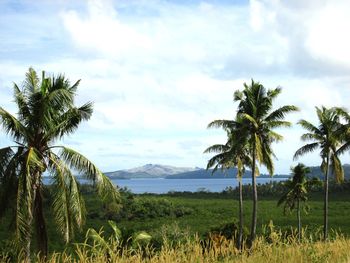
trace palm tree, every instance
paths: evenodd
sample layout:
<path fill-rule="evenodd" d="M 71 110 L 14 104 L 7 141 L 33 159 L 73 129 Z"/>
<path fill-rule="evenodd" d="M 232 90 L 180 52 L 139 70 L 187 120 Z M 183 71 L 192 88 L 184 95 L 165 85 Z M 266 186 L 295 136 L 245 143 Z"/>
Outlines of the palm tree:
<path fill-rule="evenodd" d="M 237 90 L 234 94 L 234 101 L 239 102 L 237 116 L 243 120 L 245 128 L 244 134 L 246 134 L 250 148 L 250 153 L 252 160 L 252 176 L 253 198 L 253 208 L 250 238 L 251 245 L 254 240 L 256 235 L 257 215 L 257 198 L 256 177 L 258 174 L 256 163 L 257 162 L 264 165 L 272 177 L 274 170 L 274 166 L 272 158 L 275 156 L 270 145 L 274 142 L 282 141 L 283 137 L 274 131 L 275 128 L 286 127 L 290 127 L 291 123 L 284 120 L 286 114 L 299 110 L 298 108 L 292 105 L 285 105 L 274 110 L 272 109 L 274 100 L 281 92 L 281 88 L 279 87 L 267 91 L 264 86 L 258 82 L 252 80 L 250 86 L 245 83 L 243 91 Z"/>
<path fill-rule="evenodd" d="M 323 237 L 325 241 L 328 236 L 328 184 L 330 171 L 333 173 L 337 182 L 343 181 L 344 177 L 344 172 L 339 156 L 338 150 L 342 149 L 343 126 L 340 121 L 340 118 L 347 112 L 340 108 L 327 108 L 323 106 L 320 108 L 316 107 L 316 111 L 319 122 L 318 127 L 305 120 L 300 120 L 298 123 L 309 132 L 304 134 L 301 137 L 302 141 L 312 141 L 297 150 L 293 158 L 296 159 L 304 154 L 312 152 L 319 148 L 320 148 L 320 155 L 322 160 L 321 169 L 324 174 L 324 222 Z"/>
<path fill-rule="evenodd" d="M 308 180 L 306 176 L 311 171 L 310 168 L 301 163 L 296 166 L 291 168 L 293 174 L 293 178 L 283 183 L 286 188 L 286 191 L 278 201 L 278 206 L 284 203 L 284 213 L 286 214 L 287 211 L 292 211 L 296 208 L 297 212 L 298 228 L 298 235 L 299 243 L 301 240 L 301 203 L 304 203 L 304 210 L 306 213 L 309 208 L 306 204 L 308 199 L 307 195 L 310 188 L 315 185 L 319 185 L 320 181 L 316 178 Z"/>
<path fill-rule="evenodd" d="M 228 141 L 224 144 L 216 144 L 209 147 L 203 153 L 218 153 L 209 160 L 207 166 L 207 170 L 214 167 L 212 174 L 218 169 L 227 170 L 236 166 L 237 170 L 237 176 L 239 187 L 239 235 L 237 241 L 237 247 L 242 250 L 243 240 L 243 208 L 242 185 L 242 178 L 245 172 L 245 168 L 246 166 L 250 167 L 251 161 L 249 154 L 249 149 L 246 138 L 240 134 L 239 125 L 241 125 L 238 120 L 234 121 L 224 120 L 218 120 L 211 122 L 208 126 L 208 128 L 215 127 L 222 127 L 224 122 L 224 126 L 232 125 L 230 129 L 226 128 L 225 129 L 227 133 Z"/>
<path fill-rule="evenodd" d="M 41 81 L 35 71 L 30 67 L 21 89 L 14 83 L 14 99 L 18 108 L 17 117 L 0 107 L 0 122 L 6 133 L 13 137 L 14 145 L 0 149 L 0 216 L 4 215 L 5 211 L 12 206 L 15 220 L 15 239 L 18 246 L 22 248 L 27 261 L 30 261 L 31 241 L 34 228 L 37 239 L 38 248 L 42 256 L 47 256 L 47 233 L 43 205 L 43 173 L 52 175 L 53 200 L 52 205 L 53 212 L 58 228 L 63 235 L 66 243 L 73 239 L 74 229 L 80 228 L 84 222 L 85 210 L 83 200 L 79 190 L 79 185 L 70 168 L 93 181 L 99 194 L 104 200 L 109 199 L 116 200 L 119 194 L 108 178 L 91 162 L 81 154 L 67 147 L 55 145 L 55 142 L 74 132 L 82 121 L 88 120 L 92 114 L 92 103 L 89 102 L 79 107 L 74 106 L 74 99 L 79 82 L 72 84 L 62 75 L 47 77 L 43 71 Z"/>

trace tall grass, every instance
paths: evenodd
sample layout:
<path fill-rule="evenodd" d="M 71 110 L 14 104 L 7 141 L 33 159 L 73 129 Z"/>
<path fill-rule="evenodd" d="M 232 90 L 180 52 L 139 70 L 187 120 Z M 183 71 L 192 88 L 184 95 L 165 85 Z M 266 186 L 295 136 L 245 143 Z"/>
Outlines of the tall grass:
<path fill-rule="evenodd" d="M 147 262 L 151 263 L 170 262 L 188 262 L 193 263 L 198 262 L 249 262 L 253 263 L 266 262 L 281 262 L 285 263 L 292 262 L 313 262 L 317 263 L 322 262 L 334 262 L 341 263 L 350 262 L 350 239 L 339 236 L 334 240 L 327 242 L 318 241 L 314 242 L 310 240 L 300 243 L 294 238 L 288 240 L 279 238 L 279 233 L 270 233 L 275 235 L 275 240 L 258 237 L 252 249 L 244 249 L 240 251 L 236 249 L 234 240 L 228 240 L 223 237 L 213 236 L 205 244 L 196 236 L 189 237 L 184 241 L 176 243 L 165 241 L 161 249 L 157 251 L 149 247 L 140 247 L 136 248 L 126 247 L 120 247 L 116 244 L 115 249 L 107 251 L 100 246 L 83 244 L 77 244 L 73 252 L 54 253 L 45 261 L 50 263 L 63 262 L 84 262 L 88 263 L 99 262 L 111 262 L 132 263 Z M 42 262 L 37 256 L 35 262 Z M 113 247 L 112 243 L 109 247 Z"/>

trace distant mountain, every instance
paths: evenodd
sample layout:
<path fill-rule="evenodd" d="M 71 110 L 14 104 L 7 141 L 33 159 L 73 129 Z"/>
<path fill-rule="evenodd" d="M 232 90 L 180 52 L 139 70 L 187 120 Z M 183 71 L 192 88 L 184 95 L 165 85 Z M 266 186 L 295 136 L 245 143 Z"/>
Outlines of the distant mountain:
<path fill-rule="evenodd" d="M 310 167 L 311 169 L 311 173 L 307 176 L 312 177 L 317 177 L 321 179 L 322 180 L 324 179 L 324 175 L 321 170 L 320 166 L 313 166 L 315 167 Z M 345 179 L 350 180 L 350 164 L 344 164 L 343 167 L 344 171 L 344 175 Z M 331 173 L 329 176 L 330 180 L 333 180 L 334 178 L 333 174 Z"/>
<path fill-rule="evenodd" d="M 186 172 L 167 177 L 165 179 L 198 179 L 221 178 L 236 178 L 237 172 L 237 168 L 232 168 L 226 171 L 217 170 L 213 175 L 212 173 L 212 169 L 208 170 L 200 169 L 193 171 Z M 310 167 L 312 172 L 307 177 L 317 177 L 323 180 L 324 176 L 319 166 Z M 350 164 L 346 164 L 342 166 L 344 169 L 345 179 L 350 180 Z M 279 178 L 285 178 L 291 176 L 291 174 L 276 174 L 272 177 Z M 243 177 L 246 178 L 251 178 L 251 171 L 247 170 Z M 261 174 L 260 177 L 263 178 L 270 177 L 268 174 Z M 335 179 L 331 173 L 330 180 Z"/>
<path fill-rule="evenodd" d="M 235 168 L 230 168 L 229 170 L 223 171 L 219 169 L 214 172 L 216 173 L 212 173 L 212 169 L 207 170 L 205 169 L 200 169 L 193 171 L 186 172 L 170 176 L 167 176 L 166 179 L 207 179 L 214 178 L 212 179 L 229 178 L 236 178 L 237 173 L 237 169 Z M 243 177 L 246 178 L 250 178 L 251 176 L 251 171 L 247 169 Z M 289 177 L 289 175 L 277 175 L 273 177 Z M 265 178 L 270 176 L 266 174 L 261 174 L 260 177 Z"/>
<path fill-rule="evenodd" d="M 176 167 L 167 165 L 151 164 L 145 164 L 147 165 L 126 170 L 121 170 L 110 172 L 104 173 L 109 177 L 113 179 L 125 179 L 148 178 L 154 178 L 177 179 L 207 179 L 211 178 L 215 179 L 222 178 L 236 178 L 237 172 L 237 168 L 232 168 L 226 171 L 217 170 L 213 175 L 212 173 L 212 169 L 207 170 L 202 168 Z M 312 172 L 307 176 L 312 177 L 317 177 L 323 180 L 324 176 L 319 166 L 310 167 Z M 350 181 L 350 165 L 348 164 L 343 165 L 346 179 Z M 281 177 L 283 178 L 292 176 L 289 174 L 275 174 L 274 177 Z M 251 171 L 247 170 L 243 177 L 246 178 L 251 178 Z M 261 174 L 260 177 L 270 177 L 269 175 L 265 174 Z M 331 181 L 333 179 L 333 175 L 331 173 L 330 177 Z"/>
<path fill-rule="evenodd" d="M 164 178 L 168 176 L 174 176 L 172 175 L 188 172 L 195 171 L 201 168 L 178 167 L 171 166 L 167 165 L 153 164 L 145 164 L 147 165 L 126 170 L 120 170 L 112 172 L 109 172 L 105 173 L 108 177 L 116 179 L 121 179 L 144 178 Z"/>

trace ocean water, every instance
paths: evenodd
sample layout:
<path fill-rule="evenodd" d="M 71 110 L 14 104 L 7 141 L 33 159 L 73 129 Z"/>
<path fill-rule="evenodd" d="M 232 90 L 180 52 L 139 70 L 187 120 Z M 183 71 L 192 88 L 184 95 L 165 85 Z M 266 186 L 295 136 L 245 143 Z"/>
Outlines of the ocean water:
<path fill-rule="evenodd" d="M 157 194 L 166 193 L 170 191 L 187 191 L 194 192 L 202 190 L 213 192 L 219 192 L 223 191 L 226 187 L 230 186 L 234 188 L 238 186 L 238 181 L 234 178 L 214 179 L 157 179 L 153 178 L 151 179 L 131 179 L 127 180 L 119 179 L 112 179 L 112 182 L 120 187 L 126 187 L 132 192 L 137 194 L 146 193 L 155 193 Z M 286 180 L 289 178 L 257 178 L 257 184 L 264 184 L 273 181 L 277 182 Z M 251 184 L 251 178 L 243 178 L 242 181 L 243 184 Z M 45 178 L 43 183 L 50 184 L 50 178 Z M 80 180 L 81 183 L 88 183 L 88 181 L 84 180 Z"/>
<path fill-rule="evenodd" d="M 126 187 L 134 193 L 166 193 L 170 191 L 187 191 L 194 192 L 202 190 L 213 192 L 219 192 L 223 191 L 226 187 L 230 186 L 234 188 L 238 186 L 238 182 L 235 178 L 219 179 L 155 179 L 142 179 L 120 180 L 112 180 L 112 182 L 120 187 Z M 257 178 L 257 184 L 264 184 L 273 181 L 277 182 L 286 180 L 289 178 Z M 251 178 L 243 178 L 242 181 L 243 184 L 251 184 Z"/>

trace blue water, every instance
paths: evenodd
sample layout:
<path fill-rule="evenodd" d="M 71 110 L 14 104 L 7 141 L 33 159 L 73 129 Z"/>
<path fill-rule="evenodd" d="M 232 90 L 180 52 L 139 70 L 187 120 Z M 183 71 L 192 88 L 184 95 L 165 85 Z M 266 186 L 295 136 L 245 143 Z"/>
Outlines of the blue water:
<path fill-rule="evenodd" d="M 187 191 L 194 192 L 202 190 L 213 192 L 219 192 L 223 191 L 226 187 L 230 186 L 235 188 L 239 185 L 236 179 L 231 178 L 229 179 L 142 179 L 120 180 L 112 180 L 112 182 L 120 187 L 126 187 L 134 193 L 155 193 L 159 194 L 162 193 L 166 193 L 170 191 Z M 268 183 L 272 181 L 278 182 L 286 180 L 289 178 L 257 178 L 257 183 L 262 184 Z M 243 184 L 251 184 L 251 178 L 243 178 L 242 181 Z"/>
<path fill-rule="evenodd" d="M 126 187 L 132 192 L 137 194 L 146 193 L 155 193 L 157 194 L 166 193 L 170 191 L 187 191 L 194 192 L 202 190 L 213 192 L 219 192 L 223 191 L 226 187 L 230 186 L 234 188 L 238 186 L 237 180 L 233 178 L 215 179 L 158 179 L 151 178 L 153 179 L 132 179 L 128 180 L 112 179 L 112 182 L 122 188 Z M 286 180 L 289 178 L 257 178 L 257 184 L 264 184 L 273 181 L 277 182 Z M 243 184 L 251 184 L 251 178 L 243 178 L 242 181 Z M 46 184 L 50 184 L 50 179 L 45 177 L 44 182 Z M 84 180 L 80 180 L 81 183 L 87 183 L 90 181 Z"/>

